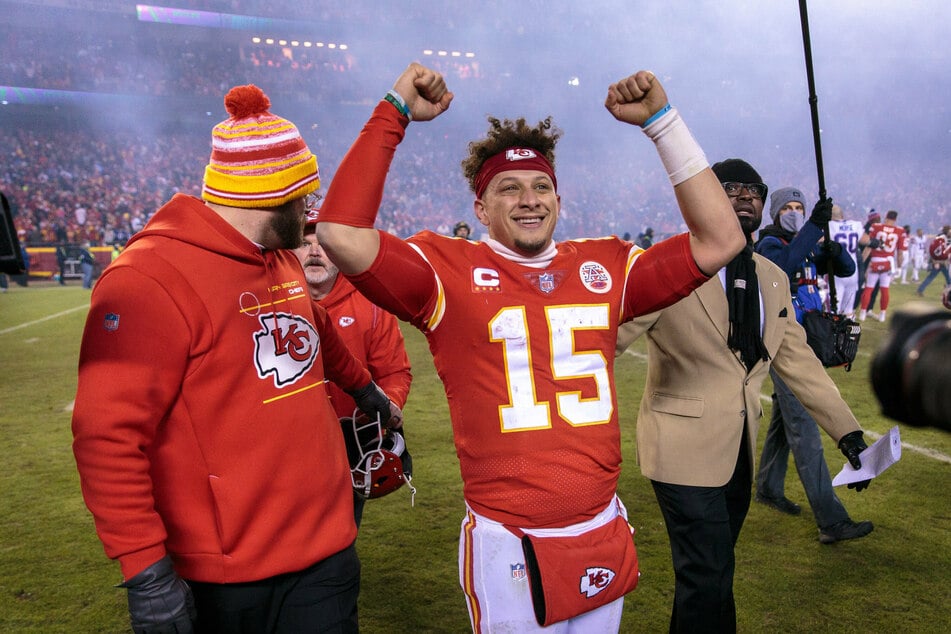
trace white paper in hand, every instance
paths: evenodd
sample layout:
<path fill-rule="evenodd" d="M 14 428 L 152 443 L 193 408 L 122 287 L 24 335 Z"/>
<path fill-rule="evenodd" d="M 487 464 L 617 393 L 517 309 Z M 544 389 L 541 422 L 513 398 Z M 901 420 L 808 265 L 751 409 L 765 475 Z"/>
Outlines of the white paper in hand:
<path fill-rule="evenodd" d="M 858 470 L 854 469 L 847 461 L 842 469 L 834 478 L 832 482 L 834 487 L 871 479 L 877 476 L 890 466 L 899 460 L 901 456 L 901 443 L 898 426 L 896 426 L 860 454 L 862 468 Z"/>

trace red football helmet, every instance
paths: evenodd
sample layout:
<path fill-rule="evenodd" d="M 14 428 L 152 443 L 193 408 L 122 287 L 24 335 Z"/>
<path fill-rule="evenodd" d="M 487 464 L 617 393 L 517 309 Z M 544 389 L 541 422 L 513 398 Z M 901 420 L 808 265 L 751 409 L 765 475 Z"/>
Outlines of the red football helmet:
<path fill-rule="evenodd" d="M 411 482 L 411 458 L 406 448 L 405 440 L 401 432 L 383 428 L 378 418 L 372 420 L 357 408 L 352 417 L 344 417 L 340 419 L 345 440 L 354 491 L 363 498 L 371 499 L 384 496 L 400 488 L 403 484 Z M 409 484 L 411 491 L 415 494 L 415 489 Z"/>

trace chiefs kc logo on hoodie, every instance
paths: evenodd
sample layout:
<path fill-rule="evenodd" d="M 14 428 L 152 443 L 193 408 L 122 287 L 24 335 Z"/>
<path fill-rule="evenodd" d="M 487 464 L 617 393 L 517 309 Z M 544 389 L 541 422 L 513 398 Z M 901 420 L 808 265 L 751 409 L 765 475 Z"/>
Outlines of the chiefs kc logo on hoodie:
<path fill-rule="evenodd" d="M 254 333 L 255 345 L 254 359 L 259 377 L 263 379 L 272 374 L 275 386 L 280 388 L 294 383 L 308 372 L 313 365 L 318 355 L 320 342 L 318 333 L 310 322 L 297 315 L 282 313 L 269 313 L 258 316 L 262 329 Z"/>

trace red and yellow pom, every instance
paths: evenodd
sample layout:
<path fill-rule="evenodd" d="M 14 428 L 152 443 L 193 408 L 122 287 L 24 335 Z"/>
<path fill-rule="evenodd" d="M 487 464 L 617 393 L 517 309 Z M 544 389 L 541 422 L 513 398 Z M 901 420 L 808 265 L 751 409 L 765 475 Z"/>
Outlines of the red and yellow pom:
<path fill-rule="evenodd" d="M 224 101 L 226 110 L 233 119 L 240 119 L 263 114 L 268 114 L 268 110 L 271 104 L 269 99 L 260 88 L 252 84 L 233 87 L 226 95 Z"/>

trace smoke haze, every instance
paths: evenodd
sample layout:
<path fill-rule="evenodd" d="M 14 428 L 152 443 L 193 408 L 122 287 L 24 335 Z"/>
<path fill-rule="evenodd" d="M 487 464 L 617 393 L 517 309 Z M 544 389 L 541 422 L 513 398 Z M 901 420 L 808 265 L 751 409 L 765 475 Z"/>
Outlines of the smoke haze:
<path fill-rule="evenodd" d="M 410 60 L 439 66 L 457 97 L 449 113 L 431 123 L 413 124 L 393 166 L 402 176 L 387 201 L 393 231 L 403 233 L 471 217 L 471 195 L 458 170 L 468 142 L 485 132 L 487 115 L 537 121 L 551 114 L 564 133 L 556 158 L 566 222 L 557 238 L 641 231 L 647 225 L 680 231 L 671 192 L 652 146 L 636 131 L 614 121 L 602 106 L 607 85 L 642 68 L 654 70 L 711 162 L 730 157 L 743 157 L 757 168 L 772 190 L 796 185 L 815 200 L 819 191 L 798 3 L 792 1 L 544 2 L 539 0 L 470 2 L 418 1 L 413 3 L 210 0 L 182 3 L 183 8 L 246 18 L 214 19 L 230 28 L 144 22 L 134 3 L 51 0 L 44 2 L 0 2 L 2 45 L 0 61 L 0 124 L 6 145 L 14 129 L 41 133 L 64 124 L 93 131 L 122 129 L 142 140 L 188 130 L 195 138 L 195 179 L 206 161 L 210 127 L 226 116 L 220 100 L 230 86 L 255 81 L 271 95 L 273 112 L 295 120 L 318 156 L 325 185 L 375 103 Z M 864 219 L 869 208 L 900 210 L 899 222 L 932 230 L 951 221 L 951 88 L 950 5 L 947 1 L 837 0 L 809 3 L 809 19 L 826 190 L 851 218 Z M 263 46 L 250 43 L 253 35 L 280 37 L 346 43 L 346 51 L 271 47 L 277 61 L 318 59 L 325 67 L 303 86 L 262 70 Z M 473 58 L 427 58 L 426 49 L 473 53 Z M 19 175 L 7 168 L 0 186 L 16 189 Z M 205 14 L 179 12 L 179 18 L 196 19 Z"/>

